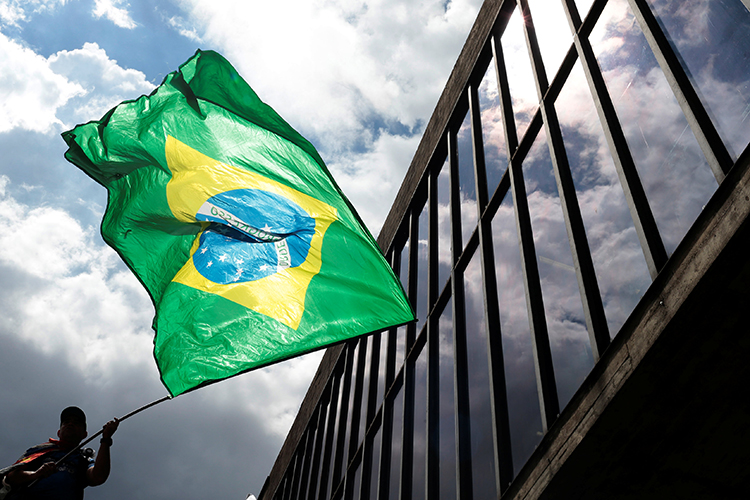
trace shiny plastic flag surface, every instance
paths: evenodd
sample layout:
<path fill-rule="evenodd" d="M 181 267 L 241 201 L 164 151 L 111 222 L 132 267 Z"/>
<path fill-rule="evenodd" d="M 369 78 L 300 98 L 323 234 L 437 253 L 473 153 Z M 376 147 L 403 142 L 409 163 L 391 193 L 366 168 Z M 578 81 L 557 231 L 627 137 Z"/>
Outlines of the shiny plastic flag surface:
<path fill-rule="evenodd" d="M 415 318 L 400 284 L 373 239 L 311 145 L 260 99 L 227 61 L 215 52 L 199 51 L 149 95 L 119 104 L 100 120 L 80 125 L 62 135 L 69 147 L 66 158 L 108 189 L 108 202 L 101 228 L 105 241 L 115 249 L 149 292 L 156 308 L 154 353 L 163 382 L 173 397 L 188 390 L 361 335 L 411 321 Z"/>

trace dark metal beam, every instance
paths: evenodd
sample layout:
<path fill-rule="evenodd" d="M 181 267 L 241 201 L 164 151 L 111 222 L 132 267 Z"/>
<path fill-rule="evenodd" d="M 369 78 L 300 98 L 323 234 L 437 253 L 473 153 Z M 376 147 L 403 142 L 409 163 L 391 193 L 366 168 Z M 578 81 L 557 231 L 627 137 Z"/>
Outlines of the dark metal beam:
<path fill-rule="evenodd" d="M 360 422 L 363 404 L 364 380 L 367 357 L 367 337 L 360 337 L 357 343 L 358 347 L 357 358 L 357 368 L 354 380 L 354 389 L 350 422 L 349 445 L 348 462 L 352 460 L 356 452 L 360 442 L 359 432 L 361 427 Z"/>
<path fill-rule="evenodd" d="M 316 439 L 317 431 L 317 426 L 309 426 L 308 431 L 307 444 L 302 448 L 304 454 L 304 458 L 301 476 L 300 480 L 299 493 L 297 497 L 300 500 L 306 500 L 308 491 L 309 479 L 311 472 L 311 465 L 313 458 L 313 453 L 312 453 Z M 316 417 L 311 421 L 317 421 Z"/>
<path fill-rule="evenodd" d="M 386 389 L 382 409 L 382 425 L 381 446 L 379 458 L 377 496 L 378 500 L 385 500 L 389 498 L 390 482 L 391 478 L 392 442 L 394 410 L 393 405 L 393 398 L 389 396 L 388 389 L 390 386 L 388 373 L 392 373 L 390 378 L 392 381 L 395 362 L 395 353 L 396 331 L 393 329 L 388 332 L 388 339 L 386 363 Z"/>
<path fill-rule="evenodd" d="M 597 361 L 610 342 L 608 327 L 589 246 L 563 139 L 562 133 L 553 102 L 547 102 L 544 98 L 547 86 L 546 74 L 539 49 L 531 14 L 528 9 L 527 0 L 518 0 L 524 14 L 524 28 L 540 100 L 540 106 L 547 134 L 547 139 L 573 260 L 592 350 Z"/>
<path fill-rule="evenodd" d="M 559 405 L 548 334 L 535 248 L 531 224 L 531 220 L 522 169 L 523 156 L 532 143 L 537 132 L 532 129 L 533 119 L 521 144 L 513 154 L 509 168 L 519 243 L 531 335 L 543 429 L 547 430 L 559 413 Z M 509 94 L 501 98 L 501 102 L 511 102 L 508 89 L 501 87 L 500 92 Z M 541 126 L 541 118 L 537 122 L 537 127 Z M 506 111 L 506 128 L 508 128 L 507 115 Z M 500 43 L 495 43 L 496 50 Z"/>
<path fill-rule="evenodd" d="M 320 500 L 327 498 L 329 480 L 333 456 L 334 438 L 336 423 L 338 403 L 340 391 L 340 381 L 343 368 L 344 358 L 342 358 L 337 369 L 333 374 L 332 381 L 329 413 L 326 432 L 326 438 L 324 447 L 320 481 L 318 492 L 318 497 Z"/>
<path fill-rule="evenodd" d="M 408 500 L 412 499 L 413 483 L 413 438 L 415 394 L 415 361 L 406 356 L 403 369 L 404 377 L 404 394 L 402 432 L 402 447 L 399 495 L 399 500 Z M 409 274 L 407 279 L 409 284 L 407 292 L 412 303 L 416 303 L 417 287 L 416 277 L 411 277 L 417 274 L 416 264 L 417 258 L 419 216 L 415 211 L 411 211 L 409 215 L 410 240 L 409 245 Z M 407 354 L 414 343 L 416 335 L 416 323 L 410 323 L 407 327 Z"/>
<path fill-rule="evenodd" d="M 452 286 L 454 373 L 454 403 L 456 434 L 457 498 L 473 498 L 470 415 L 468 369 L 463 272 L 457 270 L 457 264 L 462 252 L 461 207 L 457 139 L 455 128 L 448 131 L 448 152 L 450 175 L 449 189 L 450 193 L 450 214 L 452 270 L 451 277 Z"/>
<path fill-rule="evenodd" d="M 372 347 L 370 355 L 369 386 L 367 392 L 365 426 L 367 436 L 375 433 L 371 431 L 377 410 L 378 377 L 380 370 L 379 368 L 382 334 L 378 333 L 371 337 Z M 365 437 L 365 447 L 363 451 L 363 463 L 360 496 L 360 500 L 369 500 L 371 483 L 373 446 L 373 437 Z"/>
<path fill-rule="evenodd" d="M 476 86 L 470 86 L 469 96 L 472 130 L 472 140 L 477 191 L 479 219 L 479 247 L 482 270 L 485 318 L 486 324 L 491 416 L 492 420 L 496 488 L 498 495 L 511 483 L 513 470 L 510 437 L 510 432 L 500 318 L 496 277 L 492 230 L 492 216 L 485 217 L 488 198 L 482 132 L 481 113 L 478 94 Z"/>
<path fill-rule="evenodd" d="M 331 480 L 331 490 L 334 491 L 339 488 L 339 482 L 342 478 L 344 470 L 344 461 L 347 454 L 346 447 L 348 411 L 351 389 L 354 358 L 354 349 L 357 340 L 346 342 L 346 359 L 343 377 L 343 384 L 339 408 L 339 416 L 336 440 L 337 440 L 335 457 L 334 459 L 333 474 Z"/>
<path fill-rule="evenodd" d="M 427 403 L 426 440 L 425 495 L 428 500 L 437 500 L 440 496 L 440 473 L 439 464 L 440 458 L 439 449 L 440 433 L 439 424 L 440 420 L 439 357 L 439 316 L 433 313 L 439 294 L 439 269 L 438 188 L 438 170 L 434 168 L 428 172 L 428 266 L 427 286 L 428 316 L 426 323 L 427 335 L 426 345 L 427 351 L 427 384 L 426 391 Z"/>
<path fill-rule="evenodd" d="M 317 499 L 319 480 L 321 475 L 324 444 L 327 442 L 327 428 L 326 424 L 328 415 L 330 396 L 330 390 L 331 386 L 329 384 L 328 388 L 321 398 L 320 408 L 316 425 L 317 433 L 315 447 L 313 454 L 312 472 L 310 480 L 306 499 L 313 500 Z"/>

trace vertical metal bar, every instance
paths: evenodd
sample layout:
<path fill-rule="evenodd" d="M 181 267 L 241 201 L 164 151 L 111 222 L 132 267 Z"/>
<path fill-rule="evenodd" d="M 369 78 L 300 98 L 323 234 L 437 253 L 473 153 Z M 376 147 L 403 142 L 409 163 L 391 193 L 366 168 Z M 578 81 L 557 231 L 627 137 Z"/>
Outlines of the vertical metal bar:
<path fill-rule="evenodd" d="M 487 206 L 489 197 L 487 186 L 486 168 L 482 132 L 481 113 L 477 85 L 469 85 L 468 89 L 469 111 L 471 130 L 472 147 L 474 171 L 477 200 L 478 220 L 481 220 L 483 213 Z"/>
<path fill-rule="evenodd" d="M 428 500 L 436 500 L 440 498 L 439 442 L 440 432 L 439 425 L 440 421 L 439 356 L 439 318 L 434 316 L 432 312 L 437 301 L 439 293 L 439 275 L 438 188 L 438 181 L 439 169 L 431 168 L 428 174 L 428 243 L 427 284 L 428 300 L 427 335 L 426 345 L 427 353 L 427 380 L 426 395 L 427 399 L 426 422 L 426 440 L 425 495 Z"/>
<path fill-rule="evenodd" d="M 344 480 L 343 497 L 347 500 L 351 500 L 353 497 L 355 486 L 355 481 L 357 477 L 357 473 L 358 465 L 354 462 L 350 461 L 349 466 L 345 474 Z M 356 461 L 361 463 L 359 459 L 359 455 L 355 455 L 357 459 Z"/>
<path fill-rule="evenodd" d="M 469 88 L 469 99 L 472 129 L 472 137 L 479 216 L 479 248 L 482 267 L 485 317 L 487 326 L 487 343 L 491 415 L 493 427 L 493 444 L 494 448 L 496 489 L 498 496 L 510 484 L 513 472 L 510 439 L 510 431 L 502 341 L 492 233 L 491 219 L 482 216 L 488 203 L 485 160 L 482 133 L 481 113 L 476 85 Z"/>
<path fill-rule="evenodd" d="M 371 425 L 376 414 L 378 403 L 377 399 L 378 393 L 378 377 L 380 369 L 381 344 L 383 337 L 382 332 L 376 334 L 371 337 L 372 341 L 372 351 L 370 355 L 370 368 L 369 383 L 366 412 L 366 428 Z"/>
<path fill-rule="evenodd" d="M 294 497 L 295 493 L 295 489 L 296 471 L 299 458 L 296 454 L 290 466 L 290 469 L 288 473 L 287 478 L 285 490 L 285 499 L 290 500 Z"/>
<path fill-rule="evenodd" d="M 539 92 L 540 104 L 547 135 L 548 143 L 574 264 L 592 351 L 597 361 L 610 342 L 608 327 L 582 217 L 557 115 L 553 103 L 545 103 L 544 96 L 547 86 L 546 74 L 539 50 L 532 19 L 527 0 L 518 0 L 524 15 L 524 25 L 534 74 Z"/>
<path fill-rule="evenodd" d="M 313 453 L 312 472 L 307 490 L 306 498 L 309 500 L 315 500 L 317 497 L 317 492 L 319 476 L 321 473 L 321 464 L 323 449 L 323 443 L 327 441 L 327 431 L 326 426 L 330 397 L 331 384 L 330 383 L 323 394 L 319 406 L 318 418 L 316 424 L 317 434 Z"/>
<path fill-rule="evenodd" d="M 574 37 L 574 41 L 595 105 L 631 215 L 651 277 L 655 279 L 661 269 L 666 263 L 668 256 L 662 240 L 623 131 L 594 53 L 586 34 L 579 34 L 581 22 L 574 0 L 562 0 Z"/>
<path fill-rule="evenodd" d="M 378 500 L 384 500 L 388 499 L 390 487 L 390 479 L 392 451 L 393 417 L 393 398 L 387 397 L 387 389 L 391 384 L 386 383 L 386 396 L 383 403 L 381 448 L 380 453 L 380 461 L 378 469 L 378 483 L 377 496 Z M 391 366 L 395 364 L 395 348 L 396 338 L 395 329 L 390 329 L 388 336 L 388 340 L 386 366 L 386 381 L 388 380 L 388 371 Z"/>
<path fill-rule="evenodd" d="M 346 343 L 346 362 L 343 377 L 343 385 L 341 397 L 337 441 L 334 463 L 333 475 L 331 481 L 331 492 L 338 490 L 338 484 L 342 476 L 342 469 L 344 462 L 347 432 L 347 424 L 349 400 L 351 388 L 354 357 L 354 352 L 357 340 Z"/>
<path fill-rule="evenodd" d="M 406 356 L 404 367 L 404 393 L 403 412 L 401 469 L 399 491 L 399 500 L 408 500 L 412 499 L 413 483 L 413 439 L 415 392 L 415 360 Z M 418 233 L 418 215 L 412 210 L 409 216 L 410 234 L 409 274 L 408 278 L 409 288 L 408 292 L 410 300 L 414 300 L 416 293 L 416 287 L 412 285 L 412 274 L 417 272 L 416 266 L 412 262 L 412 255 L 416 252 Z M 411 322 L 407 327 L 407 346 L 411 346 L 414 342 L 416 325 Z"/>
<path fill-rule="evenodd" d="M 393 419 L 393 398 L 386 397 L 395 377 L 395 366 L 397 335 L 397 328 L 388 330 L 385 373 L 385 385 L 382 421 L 382 432 L 380 456 L 380 461 L 378 469 L 378 483 L 377 496 L 378 500 L 385 500 L 389 497 L 391 474 Z M 391 265 L 396 275 L 400 275 L 400 256 L 394 250 L 391 254 Z"/>
<path fill-rule="evenodd" d="M 300 482 L 299 493 L 297 497 L 300 500 L 306 500 L 313 454 L 314 444 L 316 440 L 317 430 L 317 418 L 312 416 L 311 422 L 315 422 L 316 425 L 308 426 L 306 433 L 308 437 L 304 450 L 304 457 L 301 477 Z M 318 410 L 317 416 L 318 418 L 320 413 Z"/>
<path fill-rule="evenodd" d="M 332 500 L 336 500 L 340 499 L 344 497 L 346 481 L 346 475 L 343 480 L 339 485 L 339 486 L 333 489 L 331 498 Z"/>
<path fill-rule="evenodd" d="M 303 463 L 303 456 L 300 452 L 300 447 L 298 447 L 298 451 L 295 455 L 295 464 L 291 484 L 290 494 L 290 498 L 295 500 L 298 498 L 299 488 L 301 480 L 302 467 Z M 303 437 L 302 442 L 306 442 L 309 437 L 309 433 L 305 433 Z"/>
<path fill-rule="evenodd" d="M 367 354 L 367 337 L 360 337 L 357 342 L 358 347 L 357 356 L 357 369 L 353 379 L 354 387 L 352 402 L 352 410 L 349 427 L 349 446 L 347 464 L 351 464 L 355 456 L 359 447 L 359 435 L 363 393 L 365 366 Z M 354 487 L 354 481 L 356 477 L 356 467 L 347 466 L 347 470 L 345 474 L 345 491 L 344 498 L 352 498 Z"/>
<path fill-rule="evenodd" d="M 327 498 L 327 491 L 333 452 L 334 436 L 336 426 L 336 422 L 341 376 L 343 369 L 339 363 L 334 372 L 333 381 L 331 389 L 329 417 L 328 418 L 323 459 L 321 470 L 321 476 L 318 495 L 319 500 L 323 500 Z"/>
<path fill-rule="evenodd" d="M 281 498 L 284 500 L 290 500 L 291 498 L 291 494 L 292 490 L 291 486 L 292 482 L 292 478 L 291 475 L 285 479 L 284 484 L 283 493 Z"/>
<path fill-rule="evenodd" d="M 507 148 L 508 161 L 510 162 L 518 146 L 518 141 L 514 115 L 512 104 L 512 99 L 510 93 L 506 67 L 504 60 L 504 55 L 501 42 L 501 34 L 496 30 L 492 33 L 491 43 L 495 65 L 496 75 L 504 130 Z"/>
<path fill-rule="evenodd" d="M 408 263 L 408 275 L 407 279 L 409 300 L 414 310 L 418 310 L 417 303 L 419 299 L 418 294 L 418 278 L 419 234 L 419 211 L 412 209 L 410 217 L 410 227 Z M 406 352 L 407 354 L 414 344 L 416 337 L 416 322 L 412 322 L 407 325 L 407 331 Z"/>
<path fill-rule="evenodd" d="M 386 390 L 391 386 L 395 378 L 396 368 L 396 362 L 398 339 L 398 328 L 394 328 L 389 330 L 388 337 L 385 379 L 385 386 Z M 401 259 L 400 254 L 394 253 L 392 264 L 392 267 L 396 276 L 399 276 L 401 271 Z"/>
<path fill-rule="evenodd" d="M 704 107 L 699 97 L 679 59 L 653 13 L 645 0 L 628 0 L 632 10 L 688 122 L 711 168 L 718 183 L 721 183 L 734 163 L 711 119 Z"/>
<path fill-rule="evenodd" d="M 277 492 L 275 498 L 278 498 L 280 500 L 288 500 L 290 496 L 290 491 L 289 484 L 290 482 L 288 474 L 287 474 L 282 481 L 282 484 L 280 488 L 280 492 Z M 292 465 L 294 464 L 289 464 Z"/>
<path fill-rule="evenodd" d="M 378 378 L 380 355 L 380 345 L 383 335 L 379 333 L 372 336 L 372 351 L 370 355 L 370 367 L 368 392 L 365 421 L 365 428 L 366 436 L 368 431 L 373 424 L 376 412 L 377 404 Z M 360 500 L 369 500 L 372 468 L 372 458 L 374 441 L 374 437 L 371 437 L 369 443 L 366 437 L 363 451 L 362 466 L 362 477 L 360 495 Z"/>
<path fill-rule="evenodd" d="M 366 432 L 363 442 L 361 461 L 361 470 L 359 494 L 358 496 L 359 500 L 369 500 L 370 496 L 370 481 L 372 465 L 372 449 L 374 442 L 374 435 L 368 435 Z"/>
<path fill-rule="evenodd" d="M 545 95 L 549 87 L 547 76 L 544 67 L 534 25 L 531 18 L 531 14 L 528 5 L 528 0 L 517 0 L 517 4 L 521 12 L 523 20 L 523 27 L 533 70 L 537 92 L 540 102 Z"/>
<path fill-rule="evenodd" d="M 595 360 L 599 359 L 610 343 L 608 325 L 584 224 L 570 168 L 557 115 L 553 105 L 546 105 L 543 101 L 541 105 L 557 184 L 562 207 L 577 279 L 592 350 Z"/>
<path fill-rule="evenodd" d="M 283 477 L 279 483 L 278 487 L 274 493 L 273 497 L 273 500 L 285 500 L 285 495 L 286 477 Z"/>
<path fill-rule="evenodd" d="M 510 162 L 509 171 L 521 257 L 523 276 L 532 342 L 539 399 L 543 428 L 545 432 L 559 413 L 559 404 L 553 367 L 537 262 L 525 185 L 522 172 L 522 158 L 515 154 L 518 146 L 509 88 L 504 69 L 503 57 L 499 35 L 495 34 L 493 40 L 498 71 L 498 82 L 503 112 L 507 143 L 509 147 Z"/>
<path fill-rule="evenodd" d="M 468 377 L 468 369 L 463 272 L 457 271 L 456 266 L 462 251 L 460 188 L 456 130 L 450 129 L 448 133 L 448 151 L 450 174 L 450 206 L 452 270 L 451 275 L 453 318 L 455 424 L 456 431 L 457 498 L 473 498 L 470 416 Z"/>
<path fill-rule="evenodd" d="M 357 342 L 359 347 L 357 358 L 357 368 L 354 380 L 354 390 L 352 408 L 352 412 L 350 422 L 349 449 L 347 463 L 352 460 L 359 446 L 359 435 L 364 385 L 365 366 L 367 355 L 367 337 L 360 337 Z"/>

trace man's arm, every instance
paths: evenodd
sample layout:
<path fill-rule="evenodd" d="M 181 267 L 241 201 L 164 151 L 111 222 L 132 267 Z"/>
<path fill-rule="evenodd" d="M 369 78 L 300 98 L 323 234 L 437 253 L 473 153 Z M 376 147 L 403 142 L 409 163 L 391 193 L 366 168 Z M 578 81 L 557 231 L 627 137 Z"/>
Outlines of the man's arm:
<path fill-rule="evenodd" d="M 57 465 L 53 462 L 47 462 L 34 471 L 28 470 L 17 469 L 9 473 L 6 477 L 6 481 L 13 489 L 47 477 L 51 475 L 57 471 Z"/>
<path fill-rule="evenodd" d="M 106 423 L 103 428 L 100 447 L 96 457 L 94 466 L 87 470 L 88 485 L 92 486 L 97 486 L 103 484 L 108 478 L 110 471 L 110 448 L 112 444 L 112 436 L 117 429 L 119 422 L 117 418 Z"/>

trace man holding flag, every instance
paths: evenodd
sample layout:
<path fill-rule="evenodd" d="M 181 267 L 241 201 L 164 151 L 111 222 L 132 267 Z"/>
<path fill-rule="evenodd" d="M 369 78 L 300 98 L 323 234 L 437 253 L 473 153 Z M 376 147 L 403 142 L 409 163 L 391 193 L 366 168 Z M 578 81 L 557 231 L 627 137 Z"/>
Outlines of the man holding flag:
<path fill-rule="evenodd" d="M 4 500 L 82 500 L 85 487 L 102 485 L 107 479 L 110 472 L 110 448 L 113 444 L 112 437 L 120 422 L 116 419 L 108 422 L 103 426 L 99 451 L 95 460 L 76 448 L 87 435 L 85 414 L 79 407 L 71 406 L 63 410 L 60 417 L 60 427 L 57 432 L 58 440 L 52 439 L 45 443 L 32 447 L 16 462 L 20 465 L 6 476 L 3 482 L 12 489 Z"/>

